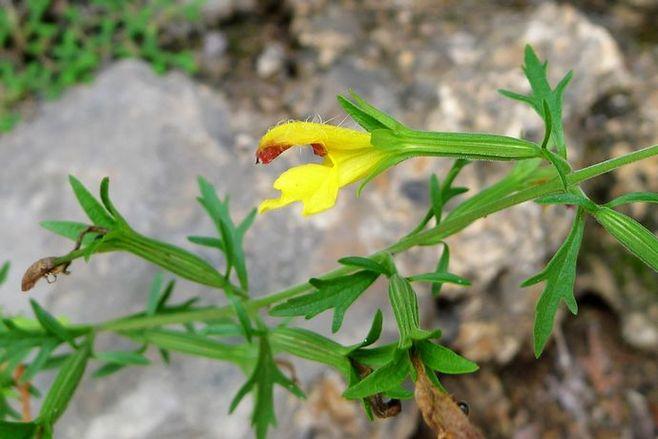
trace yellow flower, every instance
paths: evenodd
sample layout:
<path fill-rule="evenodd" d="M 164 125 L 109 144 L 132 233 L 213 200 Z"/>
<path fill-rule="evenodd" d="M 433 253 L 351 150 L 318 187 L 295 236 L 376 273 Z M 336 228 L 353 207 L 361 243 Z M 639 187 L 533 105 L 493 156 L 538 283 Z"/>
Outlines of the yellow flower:
<path fill-rule="evenodd" d="M 262 202 L 258 209 L 260 213 L 285 206 L 296 201 L 303 202 L 303 215 L 309 215 L 321 212 L 334 206 L 340 188 L 368 176 L 387 154 L 370 144 L 370 134 L 341 127 L 309 122 L 292 121 L 277 126 L 271 129 L 262 137 L 256 153 L 257 161 L 264 164 L 269 163 L 290 147 L 308 145 L 312 147 L 315 154 L 324 157 L 323 164 L 307 164 L 291 168 L 280 175 L 272 186 L 282 192 L 278 199 L 269 199 Z"/>

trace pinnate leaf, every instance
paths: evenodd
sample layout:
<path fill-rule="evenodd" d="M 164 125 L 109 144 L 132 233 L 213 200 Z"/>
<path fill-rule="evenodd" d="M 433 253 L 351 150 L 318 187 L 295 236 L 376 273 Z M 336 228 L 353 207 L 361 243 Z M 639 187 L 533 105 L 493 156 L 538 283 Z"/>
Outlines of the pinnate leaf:
<path fill-rule="evenodd" d="M 564 301 L 569 309 L 573 314 L 577 314 L 577 305 L 574 295 L 574 287 L 576 272 L 576 264 L 584 230 L 585 221 L 584 210 L 579 208 L 570 232 L 566 239 L 546 266 L 541 272 L 523 282 L 521 286 L 526 287 L 544 281 L 546 282 L 545 288 L 536 306 L 536 313 L 533 333 L 534 337 L 534 352 L 536 357 L 540 356 L 551 334 L 555 315 L 560 302 Z"/>
<path fill-rule="evenodd" d="M 333 308 L 334 312 L 332 324 L 332 332 L 337 332 L 342 323 L 345 312 L 356 299 L 378 278 L 379 274 L 371 271 L 360 271 L 353 274 L 329 279 L 311 279 L 310 283 L 315 287 L 317 291 L 291 299 L 274 307 L 270 312 L 271 315 L 280 317 L 289 316 L 304 316 L 309 319 L 326 310 Z"/>

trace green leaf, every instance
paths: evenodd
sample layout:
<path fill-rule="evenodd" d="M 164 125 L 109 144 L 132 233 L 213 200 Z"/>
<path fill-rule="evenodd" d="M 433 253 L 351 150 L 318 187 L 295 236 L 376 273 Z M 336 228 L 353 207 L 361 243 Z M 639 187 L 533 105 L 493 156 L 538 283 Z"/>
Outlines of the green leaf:
<path fill-rule="evenodd" d="M 449 283 L 463 286 L 467 286 L 471 285 L 469 280 L 451 273 L 443 272 L 435 272 L 431 273 L 427 273 L 415 275 L 406 278 L 410 281 L 422 281 L 442 284 L 445 283 Z"/>
<path fill-rule="evenodd" d="M 171 279 L 164 288 L 162 288 L 163 278 L 162 273 L 157 273 L 152 282 L 149 293 L 146 312 L 146 315 L 150 316 L 155 314 L 164 309 L 166 303 L 175 288 L 175 280 Z"/>
<path fill-rule="evenodd" d="M 382 397 L 389 399 L 408 400 L 414 398 L 414 391 L 406 389 L 400 385 L 396 388 L 390 389 L 382 393 Z"/>
<path fill-rule="evenodd" d="M 620 196 L 605 204 L 606 207 L 613 208 L 625 204 L 639 202 L 658 203 L 658 193 L 648 192 L 634 192 Z"/>
<path fill-rule="evenodd" d="M 236 227 L 236 233 L 237 241 L 241 244 L 245 235 L 247 231 L 253 224 L 257 215 L 257 209 L 253 208 L 247 215 L 240 224 Z"/>
<path fill-rule="evenodd" d="M 116 222 L 104 207 L 93 196 L 74 176 L 70 175 L 69 180 L 73 190 L 81 206 L 94 225 L 109 228 L 113 227 Z"/>
<path fill-rule="evenodd" d="M 155 315 L 160 296 L 162 292 L 163 275 L 161 272 L 157 272 L 152 281 L 150 286 L 148 298 L 147 302 L 146 315 L 150 316 Z"/>
<path fill-rule="evenodd" d="M 210 358 L 214 359 L 230 361 L 240 365 L 245 365 L 249 364 L 253 361 L 254 357 L 252 350 L 248 345 L 229 345 L 216 342 L 205 336 L 191 333 L 171 330 L 159 329 L 154 329 L 136 333 L 127 333 L 132 338 L 141 341 L 151 343 L 163 349 L 178 352 L 185 354 Z"/>
<path fill-rule="evenodd" d="M 658 238 L 651 232 L 634 219 L 612 209 L 608 207 L 602 207 L 593 214 L 598 222 L 630 252 L 636 256 L 655 271 L 658 272 Z"/>
<path fill-rule="evenodd" d="M 560 156 L 553 152 L 547 149 L 541 149 L 542 153 L 547 160 L 554 166 L 557 172 L 563 187 L 565 191 L 568 189 L 569 185 L 567 177 L 571 172 L 572 170 L 568 162 Z"/>
<path fill-rule="evenodd" d="M 357 94 L 350 90 L 351 101 L 342 96 L 338 96 L 339 103 L 348 114 L 360 125 L 367 131 L 371 132 L 376 129 L 405 129 L 404 125 L 399 122 L 389 115 L 371 105 Z"/>
<path fill-rule="evenodd" d="M 188 240 L 193 243 L 203 246 L 208 247 L 215 248 L 223 252 L 225 251 L 223 243 L 220 239 L 211 237 L 199 236 L 188 236 Z"/>
<path fill-rule="evenodd" d="M 386 267 L 370 258 L 354 256 L 350 257 L 344 257 L 338 260 L 339 263 L 343 265 L 357 267 L 377 273 L 384 275 L 388 275 L 389 273 Z"/>
<path fill-rule="evenodd" d="M 243 302 L 233 291 L 232 287 L 228 286 L 225 289 L 226 295 L 234 310 L 243 330 L 243 332 L 249 343 L 253 334 L 253 329 L 251 325 L 251 320 L 247 312 Z"/>
<path fill-rule="evenodd" d="M 19 439 L 35 439 L 38 427 L 38 425 L 34 422 L 11 422 L 0 420 L 0 437 L 4 438 Z"/>
<path fill-rule="evenodd" d="M 436 218 L 437 224 L 441 222 L 442 213 L 444 200 L 443 199 L 443 195 L 439 181 L 434 173 L 430 178 L 430 195 L 431 209 L 434 216 Z"/>
<path fill-rule="evenodd" d="M 91 340 L 89 340 L 67 359 L 60 369 L 54 380 L 52 385 L 44 400 L 40 411 L 39 418 L 43 423 L 50 425 L 54 424 L 59 417 L 63 414 L 77 387 L 84 373 L 91 350 Z"/>
<path fill-rule="evenodd" d="M 87 224 L 69 221 L 44 221 L 39 224 L 45 229 L 56 234 L 72 240 L 76 241 L 82 233 L 86 231 L 90 226 Z M 83 247 L 88 245 L 96 239 L 99 235 L 96 233 L 91 232 L 84 235 L 81 245 Z"/>
<path fill-rule="evenodd" d="M 435 371 L 446 374 L 458 374 L 471 373 L 479 369 L 477 364 L 459 355 L 453 351 L 443 346 L 435 344 L 429 341 L 420 341 L 415 344 L 416 348 L 425 364 Z"/>
<path fill-rule="evenodd" d="M 127 222 L 124 218 L 118 211 L 112 202 L 109 196 L 109 178 L 105 176 L 101 182 L 100 189 L 100 194 L 101 200 L 106 210 L 118 221 L 123 224 L 127 224 Z"/>
<path fill-rule="evenodd" d="M 379 393 L 382 393 L 398 387 L 410 374 L 413 368 L 410 361 L 407 349 L 398 349 L 394 352 L 393 357 L 389 363 L 371 373 L 362 380 L 349 387 L 343 394 L 344 398 L 353 399 L 362 398 Z"/>
<path fill-rule="evenodd" d="M 261 439 L 266 438 L 268 427 L 277 425 L 274 407 L 274 394 L 273 389 L 275 384 L 282 386 L 299 398 L 305 398 L 304 393 L 289 379 L 279 370 L 274 361 L 267 336 L 261 336 L 260 339 L 258 360 L 251 375 L 246 382 L 238 391 L 231 403 L 229 413 L 233 412 L 245 395 L 253 389 L 255 399 L 250 423 L 256 428 L 256 438 Z"/>
<path fill-rule="evenodd" d="M 360 271 L 353 274 L 329 279 L 312 279 L 308 282 L 317 289 L 317 291 L 291 299 L 272 308 L 270 312 L 272 316 L 284 317 L 289 316 L 304 316 L 309 319 L 326 310 L 334 308 L 332 327 L 332 332 L 337 332 L 342 323 L 345 312 L 358 297 L 378 278 L 379 274 L 371 271 Z"/>
<path fill-rule="evenodd" d="M 0 268 L 0 285 L 2 285 L 5 281 L 7 277 L 9 270 L 10 266 L 10 262 L 6 261 Z"/>
<path fill-rule="evenodd" d="M 93 378 L 100 378 L 108 376 L 113 374 L 125 368 L 126 366 L 125 364 L 117 363 L 105 363 L 100 367 L 93 372 L 92 375 Z"/>
<path fill-rule="evenodd" d="M 34 299 L 30 299 L 30 304 L 37 319 L 46 332 L 53 335 L 62 341 L 69 343 L 74 349 L 78 349 L 75 343 L 74 338 L 68 330 L 54 317 L 40 306 Z"/>
<path fill-rule="evenodd" d="M 338 95 L 337 98 L 339 103 L 346 113 L 365 130 L 369 132 L 375 129 L 387 128 L 383 124 L 353 103 L 353 102 L 343 96 Z"/>
<path fill-rule="evenodd" d="M 365 339 L 359 344 L 359 348 L 371 345 L 377 341 L 381 335 L 383 323 L 383 315 L 380 309 L 378 309 L 375 315 L 369 331 Z"/>
<path fill-rule="evenodd" d="M 225 253 L 229 267 L 234 267 L 240 283 L 241 288 L 246 291 L 248 290 L 248 279 L 243 246 L 242 242 L 246 231 L 253 222 L 255 215 L 255 209 L 250 212 L 237 229 L 236 228 L 230 216 L 229 209 L 229 200 L 227 196 L 224 201 L 219 199 L 213 186 L 206 180 L 199 176 L 199 184 L 201 195 L 199 201 L 206 210 L 208 214 L 214 222 L 221 237 Z"/>
<path fill-rule="evenodd" d="M 98 352 L 94 355 L 96 359 L 106 362 L 124 365 L 146 365 L 150 364 L 150 360 L 140 353 L 136 352 L 122 351 L 107 351 L 105 352 Z"/>
<path fill-rule="evenodd" d="M 521 286 L 526 287 L 543 281 L 547 282 L 545 288 L 536 306 L 536 311 L 534 327 L 534 351 L 536 358 L 540 356 L 551 334 L 555 315 L 560 302 L 564 301 L 569 309 L 573 314 L 577 314 L 577 305 L 574 295 L 574 286 L 576 274 L 576 264 L 584 230 L 585 221 L 584 210 L 579 208 L 568 236 L 543 271 L 523 282 Z"/>
<path fill-rule="evenodd" d="M 394 273 L 389 279 L 389 287 L 388 292 L 389 298 L 397 324 L 400 337 L 398 348 L 405 349 L 410 348 L 414 340 L 420 340 L 433 337 L 434 333 L 420 329 L 417 298 L 415 293 L 408 280 Z"/>
<path fill-rule="evenodd" d="M 450 254 L 449 248 L 447 244 L 443 242 L 443 250 L 436 267 L 435 273 L 443 273 L 447 272 L 449 264 Z M 431 289 L 431 292 L 434 297 L 437 297 L 440 293 L 443 283 L 441 282 L 433 282 Z"/>
<path fill-rule="evenodd" d="M 59 346 L 60 342 L 58 340 L 50 338 L 44 341 L 37 355 L 25 370 L 20 379 L 21 383 L 31 382 L 35 375 L 45 367 L 53 351 Z"/>
<path fill-rule="evenodd" d="M 567 73 L 553 90 L 548 81 L 547 70 L 548 62 L 542 63 L 530 45 L 527 45 L 525 49 L 525 59 L 523 69 L 526 76 L 531 86 L 532 93 L 527 96 L 517 93 L 505 90 L 498 90 L 502 95 L 511 99 L 517 100 L 529 105 L 545 120 L 550 120 L 550 138 L 557 149 L 559 156 L 566 160 L 567 155 L 562 120 L 562 97 L 565 89 L 572 77 L 572 71 Z M 548 109 L 548 115 L 545 114 Z"/>

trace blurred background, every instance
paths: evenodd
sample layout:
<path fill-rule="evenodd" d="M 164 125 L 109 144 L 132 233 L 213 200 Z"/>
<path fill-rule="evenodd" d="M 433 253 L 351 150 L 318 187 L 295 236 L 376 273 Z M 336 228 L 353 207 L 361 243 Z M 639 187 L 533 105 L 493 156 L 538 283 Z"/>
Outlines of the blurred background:
<path fill-rule="evenodd" d="M 28 297 L 19 293 L 22 271 L 38 258 L 68 252 L 70 243 L 39 228 L 39 220 L 83 218 L 66 180 L 72 173 L 93 189 L 105 175 L 111 177 L 113 199 L 138 231 L 189 248 L 186 235 L 212 233 L 213 227 L 196 202 L 196 175 L 203 175 L 230 197 L 238 218 L 264 198 L 275 194 L 270 185 L 279 172 L 308 158 L 302 150 L 290 151 L 268 167 L 254 165 L 254 148 L 268 126 L 288 119 L 319 120 L 350 126 L 334 98 L 351 88 L 408 125 L 429 130 L 483 131 L 537 139 L 543 134 L 543 122 L 530 110 L 497 94 L 499 88 L 528 92 L 521 68 L 524 44 L 532 44 L 548 65 L 554 82 L 572 68 L 575 76 L 565 95 L 565 121 L 572 164 L 580 167 L 658 142 L 658 2 L 652 0 L 343 1 L 187 0 L 136 1 L 0 0 L 0 260 L 13 263 L 8 280 L 0 289 L 0 304 L 5 314 L 28 313 Z M 452 252 L 451 271 L 474 281 L 469 289 L 444 289 L 438 302 L 425 295 L 421 307 L 425 326 L 441 327 L 445 343 L 482 366 L 475 375 L 443 379 L 451 394 L 470 405 L 470 418 L 491 437 L 536 438 L 652 438 L 658 425 L 658 277 L 589 222 L 577 275 L 578 318 L 559 312 L 553 339 L 541 360 L 534 360 L 530 343 L 534 306 L 542 287 L 519 289 L 519 282 L 541 269 L 565 236 L 573 213 L 565 208 L 525 204 L 482 220 L 449 240 Z M 376 179 L 357 200 L 351 188 L 341 193 L 336 209 L 304 219 L 296 206 L 259 216 L 245 243 L 254 295 L 267 294 L 334 267 L 340 256 L 368 254 L 394 241 L 416 224 L 428 202 L 427 177 L 447 171 L 447 159 L 414 159 Z M 243 380 L 241 372 L 227 364 L 175 355 L 169 367 L 154 359 L 153 366 L 128 368 L 104 379 L 86 378 L 56 431 L 61 438 L 250 438 L 248 402 L 229 417 L 229 401 Z M 278 392 L 278 426 L 270 437 L 430 437 L 413 403 L 405 403 L 400 416 L 369 424 L 358 406 L 340 398 L 344 385 L 336 374 L 312 363 L 294 361 L 308 400 L 303 403 Z M 155 268 L 129 255 L 113 254 L 74 263 L 71 274 L 50 285 L 43 282 L 30 293 L 55 314 L 83 324 L 143 310 Z M 653 158 L 589 182 L 585 190 L 599 203 L 628 191 L 658 190 L 658 161 Z M 375 284 L 349 312 L 337 341 L 350 344 L 364 336 L 374 311 L 387 303 L 384 285 Z M 474 191 L 493 183 L 508 170 L 510 165 L 484 163 L 467 166 L 458 182 Z M 431 270 L 439 249 L 415 249 L 399 259 L 408 274 Z M 222 295 L 179 281 L 177 298 L 202 297 L 202 303 L 223 303 Z M 653 231 L 658 226 L 657 210 L 634 204 L 626 210 Z M 329 317 L 322 315 L 306 325 L 328 334 Z M 127 347 L 126 341 L 105 336 L 101 346 Z M 214 253 L 199 251 L 219 264 Z"/>

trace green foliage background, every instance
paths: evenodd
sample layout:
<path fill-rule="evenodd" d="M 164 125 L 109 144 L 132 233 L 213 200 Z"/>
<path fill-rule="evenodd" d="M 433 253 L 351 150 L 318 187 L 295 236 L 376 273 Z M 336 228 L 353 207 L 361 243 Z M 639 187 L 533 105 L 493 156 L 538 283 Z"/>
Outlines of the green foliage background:
<path fill-rule="evenodd" d="M 167 25 L 177 21 L 194 22 L 200 20 L 203 0 L 179 3 L 174 0 L 94 0 L 87 2 L 40 0 L 28 0 L 19 2 L 4 2 L 0 12 L 0 132 L 11 130 L 20 119 L 19 104 L 29 98 L 55 99 L 66 88 L 77 83 L 91 81 L 98 68 L 111 59 L 137 57 L 148 61 L 158 73 L 162 73 L 174 67 L 190 73 L 195 72 L 197 67 L 193 54 L 182 47 L 176 47 L 167 40 L 164 31 Z"/>

